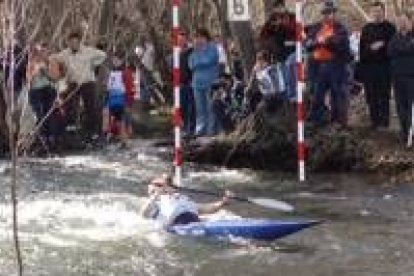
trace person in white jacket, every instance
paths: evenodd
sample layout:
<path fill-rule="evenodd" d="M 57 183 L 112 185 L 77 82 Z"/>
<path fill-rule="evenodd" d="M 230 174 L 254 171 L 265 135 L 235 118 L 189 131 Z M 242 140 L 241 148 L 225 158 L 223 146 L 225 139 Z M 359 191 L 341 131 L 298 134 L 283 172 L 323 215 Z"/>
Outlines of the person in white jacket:
<path fill-rule="evenodd" d="M 78 116 L 79 106 L 79 99 L 82 98 L 84 108 L 85 118 L 83 128 L 87 138 L 96 138 L 100 131 L 99 122 L 99 116 L 101 108 L 98 104 L 98 97 L 96 87 L 95 69 L 105 62 L 107 56 L 105 52 L 95 48 L 83 45 L 81 41 L 83 37 L 79 31 L 73 31 L 68 38 L 68 47 L 52 57 L 64 65 L 66 72 L 66 79 L 69 88 L 67 93 L 71 96 L 69 100 L 65 105 L 65 110 L 68 125 L 76 125 L 76 121 Z"/>
<path fill-rule="evenodd" d="M 141 215 L 145 218 L 153 219 L 159 222 L 163 225 L 167 227 L 172 225 L 187 224 L 192 222 L 196 222 L 200 220 L 199 215 L 215 213 L 227 205 L 230 199 L 234 195 L 230 191 L 226 191 L 222 199 L 216 202 L 203 204 L 198 204 L 188 197 L 178 192 L 172 185 L 172 177 L 168 175 L 164 175 L 160 177 L 153 179 L 148 186 L 148 199 L 141 209 Z"/>

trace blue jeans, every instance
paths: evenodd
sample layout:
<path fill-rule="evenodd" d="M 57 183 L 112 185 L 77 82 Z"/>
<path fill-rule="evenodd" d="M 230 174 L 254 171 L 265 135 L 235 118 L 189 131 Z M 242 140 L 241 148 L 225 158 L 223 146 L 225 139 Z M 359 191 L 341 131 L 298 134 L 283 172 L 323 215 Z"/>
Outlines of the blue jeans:
<path fill-rule="evenodd" d="M 144 70 L 142 70 L 140 82 L 140 95 L 139 95 L 141 103 L 142 102 L 148 104 L 151 102 L 150 79 L 147 72 Z"/>
<path fill-rule="evenodd" d="M 150 103 L 151 99 L 151 94 L 149 90 L 149 87 L 145 84 L 141 84 L 140 89 L 140 101 L 144 103 Z"/>
<path fill-rule="evenodd" d="M 316 123 L 322 124 L 326 108 L 325 103 L 326 92 L 330 91 L 331 113 L 331 121 L 343 125 L 347 125 L 347 110 L 348 100 L 346 88 L 348 77 L 346 64 L 331 62 L 323 62 L 318 65 L 318 73 L 316 79 L 316 86 L 313 105 L 311 112 L 311 120 Z"/>
<path fill-rule="evenodd" d="M 57 96 L 56 90 L 52 87 L 47 87 L 37 89 L 33 89 L 29 91 L 29 101 L 32 108 L 36 116 L 37 123 L 41 122 L 51 109 L 52 108 Z M 53 111 L 44 122 L 40 129 L 40 134 L 45 137 L 56 135 L 57 130 L 56 129 L 56 122 L 54 119 L 54 113 Z"/>
<path fill-rule="evenodd" d="M 283 62 L 279 62 L 272 65 L 272 69 L 270 72 L 271 77 L 273 82 L 275 86 L 275 91 L 273 91 L 284 99 L 286 98 L 287 89 L 286 84 L 286 78 L 287 68 L 285 63 Z"/>
<path fill-rule="evenodd" d="M 306 70 L 307 80 L 307 89 L 310 95 L 314 96 L 316 92 L 317 81 L 319 66 L 318 68 L 319 64 L 318 63 L 310 58 L 308 58 L 306 63 L 306 67 L 307 71 Z"/>
<path fill-rule="evenodd" d="M 182 108 L 183 123 L 184 123 L 183 129 L 186 133 L 191 135 L 195 133 L 196 121 L 196 109 L 194 99 L 194 95 L 192 87 L 189 85 L 184 85 L 184 83 L 181 87 L 180 92 L 180 104 Z"/>
<path fill-rule="evenodd" d="M 194 87 L 194 93 L 196 108 L 196 136 L 208 136 L 213 135 L 217 133 L 217 126 L 216 119 L 215 115 L 213 111 L 211 93 L 211 87 Z"/>
<path fill-rule="evenodd" d="M 292 100 L 296 99 L 297 91 L 297 70 L 296 53 L 293 53 L 287 58 L 286 63 L 285 79 L 286 87 L 286 97 L 288 100 Z"/>

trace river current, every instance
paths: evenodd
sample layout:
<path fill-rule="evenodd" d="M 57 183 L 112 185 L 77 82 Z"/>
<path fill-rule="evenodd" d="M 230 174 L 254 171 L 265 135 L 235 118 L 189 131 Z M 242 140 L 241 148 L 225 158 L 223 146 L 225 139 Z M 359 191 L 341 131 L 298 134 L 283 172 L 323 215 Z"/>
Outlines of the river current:
<path fill-rule="evenodd" d="M 210 166 L 186 165 L 184 172 L 184 183 L 190 186 L 214 191 L 229 188 L 242 195 L 282 199 L 296 206 L 295 214 L 286 214 L 242 203 L 234 203 L 229 208 L 229 212 L 246 217 L 278 218 L 287 216 L 324 219 L 324 224 L 283 239 L 273 244 L 259 244 L 246 241 L 219 241 L 180 237 L 165 233 L 149 222 L 140 218 L 138 212 L 146 191 L 145 184 L 153 177 L 169 170 L 171 162 L 166 149 L 152 147 L 150 141 L 136 140 L 129 151 L 119 151 L 112 147 L 95 153 L 47 159 L 22 159 L 19 168 L 19 223 L 26 276 L 68 276 L 91 275 L 96 276 L 157 275 L 224 275 L 340 276 L 414 275 L 413 200 L 414 189 L 409 185 L 394 186 L 375 182 L 363 176 L 335 175 L 317 176 L 305 184 L 299 184 L 293 175 L 263 173 L 246 170 L 229 170 Z M 10 276 L 16 274 L 11 228 L 12 223 L 9 190 L 9 174 L 6 161 L 0 161 L 0 276 Z M 199 201 L 215 200 L 204 196 L 194 196 Z"/>

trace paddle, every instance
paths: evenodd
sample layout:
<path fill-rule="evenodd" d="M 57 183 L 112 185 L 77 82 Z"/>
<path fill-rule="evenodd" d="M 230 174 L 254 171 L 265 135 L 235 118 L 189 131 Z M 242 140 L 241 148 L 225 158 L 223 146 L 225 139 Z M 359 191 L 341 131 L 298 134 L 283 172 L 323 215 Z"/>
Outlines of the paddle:
<path fill-rule="evenodd" d="M 287 212 L 291 212 L 295 209 L 294 208 L 293 206 L 287 203 L 278 200 L 267 198 L 254 198 L 248 197 L 232 196 L 231 199 L 242 202 L 245 202 L 257 205 L 263 207 Z M 172 185 L 169 185 L 175 189 L 186 192 L 198 194 L 203 194 L 217 197 L 221 197 L 222 195 L 216 192 L 195 189 L 191 188 Z"/>
<path fill-rule="evenodd" d="M 254 204 L 263 207 L 267 208 L 274 209 L 286 212 L 290 212 L 294 211 L 294 207 L 291 205 L 285 202 L 269 198 L 256 198 L 248 197 L 234 196 L 230 198 L 237 201 L 244 202 Z M 169 186 L 177 190 L 197 194 L 201 194 L 208 195 L 221 198 L 222 194 L 215 192 L 202 190 L 170 184 Z M 132 179 L 127 177 L 122 177 L 125 179 L 131 181 L 147 186 L 147 184 L 136 182 L 136 179 Z"/>

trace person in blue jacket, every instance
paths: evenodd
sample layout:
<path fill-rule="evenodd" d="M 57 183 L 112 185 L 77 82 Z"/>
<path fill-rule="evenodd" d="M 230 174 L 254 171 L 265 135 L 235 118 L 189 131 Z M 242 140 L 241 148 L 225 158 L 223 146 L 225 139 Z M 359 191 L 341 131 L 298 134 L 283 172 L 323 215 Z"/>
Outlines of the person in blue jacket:
<path fill-rule="evenodd" d="M 216 45 L 212 41 L 211 36 L 207 29 L 201 28 L 196 30 L 194 41 L 194 49 L 189 58 L 189 67 L 192 72 L 192 86 L 194 93 L 196 108 L 196 136 L 209 136 L 217 134 L 218 130 L 215 115 L 213 111 L 212 104 L 211 90 L 213 83 L 219 78 L 219 56 Z"/>

